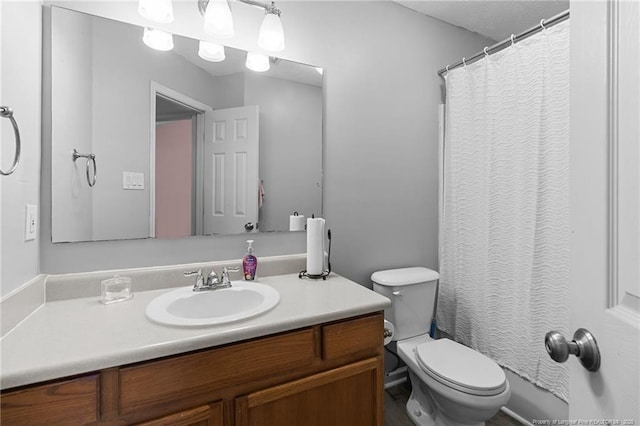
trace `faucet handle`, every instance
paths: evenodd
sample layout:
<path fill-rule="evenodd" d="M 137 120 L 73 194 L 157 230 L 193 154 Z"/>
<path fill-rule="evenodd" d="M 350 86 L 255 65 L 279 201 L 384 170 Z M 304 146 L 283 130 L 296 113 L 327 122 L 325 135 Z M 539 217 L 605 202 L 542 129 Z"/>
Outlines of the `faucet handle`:
<path fill-rule="evenodd" d="M 202 269 L 198 269 L 197 271 L 193 271 L 185 272 L 182 274 L 186 277 L 196 276 L 196 283 L 194 284 L 194 288 L 201 288 L 204 283 L 204 278 L 202 274 Z"/>
<path fill-rule="evenodd" d="M 223 267 L 221 278 L 222 284 L 229 284 L 230 282 L 229 276 L 229 272 L 236 272 L 240 271 L 240 267 Z"/>

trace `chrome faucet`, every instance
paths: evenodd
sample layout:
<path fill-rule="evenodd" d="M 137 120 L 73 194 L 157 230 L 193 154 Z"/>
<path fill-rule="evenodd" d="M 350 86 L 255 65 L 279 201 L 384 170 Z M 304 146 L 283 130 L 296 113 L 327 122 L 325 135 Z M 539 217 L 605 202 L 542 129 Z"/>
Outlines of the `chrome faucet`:
<path fill-rule="evenodd" d="M 193 287 L 194 292 L 227 288 L 232 286 L 229 277 L 229 272 L 235 271 L 239 271 L 240 267 L 230 268 L 224 266 L 220 278 L 213 270 L 209 273 L 205 282 L 201 268 L 196 271 L 184 272 L 184 277 L 196 276 L 196 281 Z"/>

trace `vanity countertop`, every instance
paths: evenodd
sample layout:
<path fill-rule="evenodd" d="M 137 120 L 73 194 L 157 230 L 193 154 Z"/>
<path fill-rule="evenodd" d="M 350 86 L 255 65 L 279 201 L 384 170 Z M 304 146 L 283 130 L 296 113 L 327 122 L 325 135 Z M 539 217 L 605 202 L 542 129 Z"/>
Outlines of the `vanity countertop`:
<path fill-rule="evenodd" d="M 131 300 L 105 306 L 95 297 L 47 302 L 0 340 L 0 388 L 5 389 L 191 351 L 286 331 L 316 324 L 383 310 L 391 305 L 389 299 L 347 279 L 332 273 L 326 280 L 299 279 L 296 273 L 258 278 L 257 282 L 271 286 L 280 292 L 280 301 L 275 308 L 259 316 L 231 323 L 202 327 L 177 327 L 155 324 L 144 315 L 147 304 L 157 296 L 171 289 L 137 292 Z"/>

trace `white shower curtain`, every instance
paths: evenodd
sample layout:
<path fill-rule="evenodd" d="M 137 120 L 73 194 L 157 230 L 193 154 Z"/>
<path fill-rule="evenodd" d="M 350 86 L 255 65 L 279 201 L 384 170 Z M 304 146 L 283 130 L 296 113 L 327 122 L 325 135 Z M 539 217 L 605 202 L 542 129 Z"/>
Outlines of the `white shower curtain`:
<path fill-rule="evenodd" d="M 441 275 L 437 313 L 438 327 L 459 341 L 487 355 L 503 366 L 566 401 L 568 397 L 568 372 L 565 365 L 553 362 L 545 351 L 544 336 L 547 331 L 558 330 L 568 337 L 569 220 L 569 22 L 565 21 L 475 63 L 450 71 L 446 76 L 447 93 L 443 183 L 443 208 L 440 235 L 440 269 Z"/>

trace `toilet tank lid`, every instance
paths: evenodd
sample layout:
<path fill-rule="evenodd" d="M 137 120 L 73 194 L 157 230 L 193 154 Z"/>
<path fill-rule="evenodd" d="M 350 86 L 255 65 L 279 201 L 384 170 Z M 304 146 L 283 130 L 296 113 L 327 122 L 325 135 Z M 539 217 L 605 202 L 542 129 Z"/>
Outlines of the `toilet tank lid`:
<path fill-rule="evenodd" d="M 437 280 L 439 276 L 438 272 L 424 267 L 411 267 L 407 268 L 403 268 L 386 270 L 374 272 L 371 276 L 371 280 L 375 283 L 385 286 L 400 286 L 409 285 Z"/>

